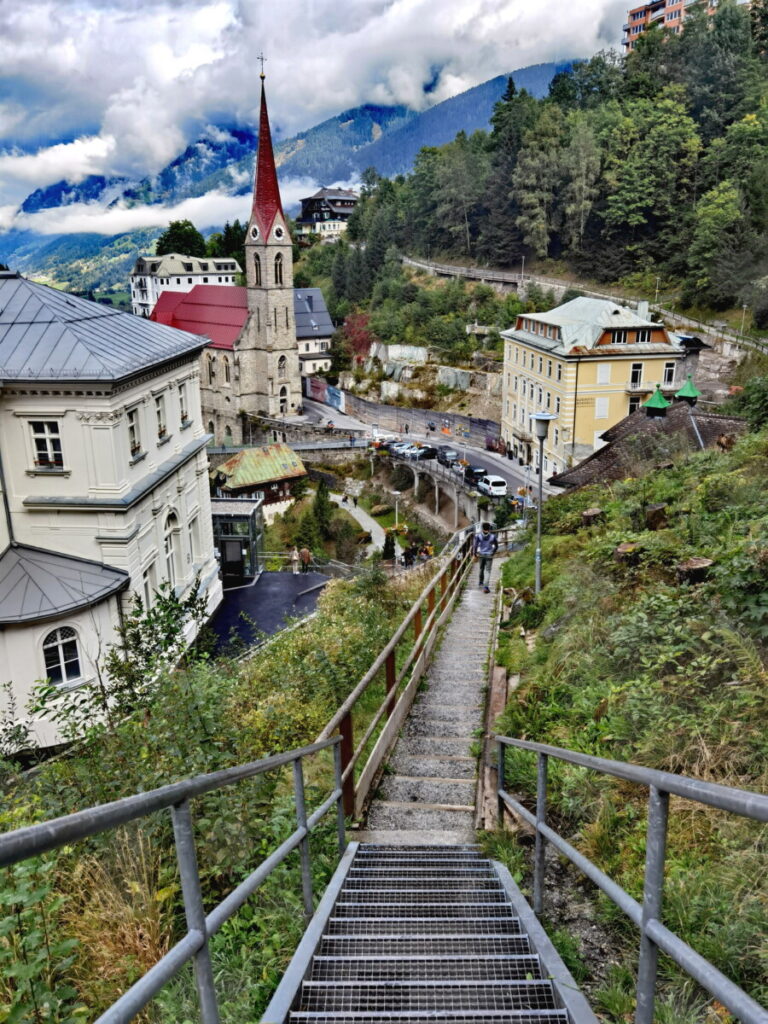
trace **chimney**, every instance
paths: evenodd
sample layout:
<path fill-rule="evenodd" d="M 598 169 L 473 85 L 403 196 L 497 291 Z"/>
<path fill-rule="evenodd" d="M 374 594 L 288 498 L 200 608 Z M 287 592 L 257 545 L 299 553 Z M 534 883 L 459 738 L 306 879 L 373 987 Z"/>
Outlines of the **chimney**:
<path fill-rule="evenodd" d="M 648 320 L 649 316 L 649 302 L 646 300 L 642 300 L 637 302 L 637 315 L 643 319 Z"/>

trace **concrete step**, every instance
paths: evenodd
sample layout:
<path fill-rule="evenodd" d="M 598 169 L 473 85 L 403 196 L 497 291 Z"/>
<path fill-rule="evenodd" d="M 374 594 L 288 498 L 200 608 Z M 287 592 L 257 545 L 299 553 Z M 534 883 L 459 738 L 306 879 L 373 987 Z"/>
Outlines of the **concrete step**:
<path fill-rule="evenodd" d="M 387 777 L 380 788 L 379 796 L 386 801 L 413 802 L 447 805 L 474 805 L 476 783 L 472 780 L 466 780 L 429 777 L 415 777 L 400 775 Z"/>
<path fill-rule="evenodd" d="M 402 752 L 394 755 L 389 763 L 389 767 L 394 773 L 408 776 L 442 778 L 451 778 L 465 780 L 473 780 L 476 776 L 476 760 L 468 756 L 438 757 L 432 757 L 417 754 L 413 755 Z"/>
<path fill-rule="evenodd" d="M 447 805 L 417 804 L 380 800 L 373 803 L 369 814 L 368 828 L 372 830 L 390 829 L 394 830 L 443 831 L 472 830 L 474 818 L 474 807 L 469 805 Z"/>

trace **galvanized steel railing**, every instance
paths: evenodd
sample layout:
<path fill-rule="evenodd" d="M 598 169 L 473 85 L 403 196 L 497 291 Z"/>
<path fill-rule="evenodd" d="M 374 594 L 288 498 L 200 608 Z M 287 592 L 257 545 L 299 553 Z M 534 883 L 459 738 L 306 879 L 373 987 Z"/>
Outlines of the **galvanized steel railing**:
<path fill-rule="evenodd" d="M 609 760 L 542 744 L 498 736 L 498 774 L 497 791 L 500 822 L 505 807 L 519 816 L 535 829 L 534 873 L 534 911 L 539 916 L 543 911 L 545 848 L 548 841 L 595 883 L 636 925 L 641 934 L 635 1024 L 650 1024 L 653 1020 L 658 950 L 666 953 L 679 967 L 746 1024 L 768 1024 L 768 1012 L 734 983 L 661 922 L 669 799 L 671 794 L 761 822 L 768 822 L 768 796 L 630 764 Z M 642 905 L 546 824 L 547 800 L 547 764 L 550 757 L 647 787 L 649 794 L 644 891 Z M 538 754 L 536 813 L 532 813 L 504 789 L 504 752 L 510 746 Z"/>
<path fill-rule="evenodd" d="M 168 809 L 171 813 L 187 927 L 186 935 L 100 1017 L 95 1024 L 122 1024 L 131 1020 L 188 962 L 193 959 L 202 1024 L 219 1024 L 219 1015 L 208 941 L 289 854 L 298 847 L 300 853 L 303 897 L 307 919 L 314 913 L 308 834 L 336 803 L 338 843 L 341 855 L 346 847 L 341 782 L 340 737 L 334 737 L 279 755 L 187 780 L 22 829 L 0 836 L 0 866 L 7 866 L 110 829 L 144 818 L 153 812 Z M 204 910 L 195 846 L 190 799 L 278 769 L 292 764 L 297 829 L 218 905 L 207 916 Z M 335 788 L 321 806 L 307 816 L 304 792 L 303 758 L 333 746 L 334 750 Z"/>

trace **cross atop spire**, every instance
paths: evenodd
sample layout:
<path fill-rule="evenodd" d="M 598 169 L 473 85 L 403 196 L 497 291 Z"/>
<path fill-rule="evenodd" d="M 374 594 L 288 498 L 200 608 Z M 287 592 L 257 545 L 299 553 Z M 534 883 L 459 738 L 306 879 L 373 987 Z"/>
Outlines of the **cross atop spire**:
<path fill-rule="evenodd" d="M 261 63 L 261 70 L 260 77 L 263 81 L 265 77 L 264 69 L 264 65 L 267 59 L 261 52 L 256 59 Z"/>
<path fill-rule="evenodd" d="M 252 212 L 252 220 L 255 220 L 260 230 L 262 239 L 266 241 L 278 212 L 284 220 L 274 158 L 264 84 L 264 75 L 262 71 L 261 101 L 259 129 L 259 138 L 255 177 Z"/>

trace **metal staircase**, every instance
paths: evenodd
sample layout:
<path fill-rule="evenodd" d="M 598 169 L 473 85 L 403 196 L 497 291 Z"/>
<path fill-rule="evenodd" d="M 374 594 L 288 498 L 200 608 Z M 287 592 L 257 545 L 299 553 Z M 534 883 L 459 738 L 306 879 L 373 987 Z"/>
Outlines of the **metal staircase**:
<path fill-rule="evenodd" d="M 595 1018 L 507 872 L 471 846 L 383 846 L 352 843 L 299 949 L 263 1018 L 263 1023 L 304 1022 L 347 1024 L 433 1020 L 462 1024 L 498 1021 L 544 1024 L 595 1022 Z"/>

